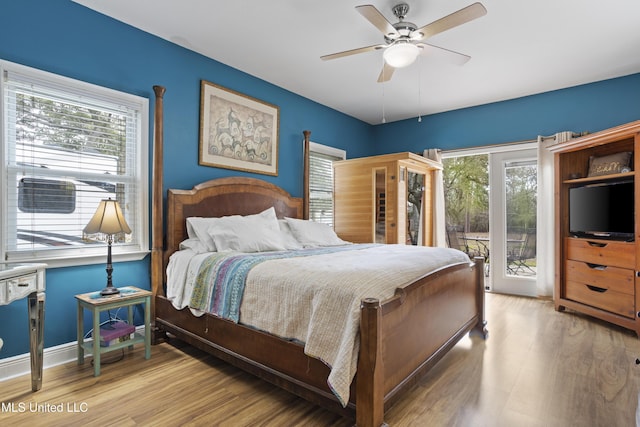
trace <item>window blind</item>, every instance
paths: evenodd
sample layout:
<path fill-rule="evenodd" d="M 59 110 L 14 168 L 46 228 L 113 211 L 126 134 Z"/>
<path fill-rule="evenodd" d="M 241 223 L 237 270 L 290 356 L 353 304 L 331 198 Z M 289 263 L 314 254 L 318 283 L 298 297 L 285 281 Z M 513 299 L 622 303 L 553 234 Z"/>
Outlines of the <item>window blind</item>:
<path fill-rule="evenodd" d="M 52 252 L 86 251 L 90 247 L 104 241 L 104 236 L 83 234 L 83 229 L 92 217 L 100 201 L 107 198 L 118 200 L 128 223 L 133 231 L 143 226 L 141 221 L 140 162 L 142 104 L 130 95 L 98 91 L 92 92 L 68 79 L 52 77 L 47 73 L 23 73 L 10 70 L 3 70 L 4 154 L 3 165 L 7 188 L 3 210 L 3 242 L 5 259 L 49 257 Z M 140 245 L 139 232 L 128 235 L 114 236 L 114 245 Z"/>
<path fill-rule="evenodd" d="M 338 153 L 326 153 L 319 144 L 315 144 L 310 148 L 309 159 L 309 211 L 310 219 L 319 222 L 333 226 L 333 161 L 344 159 L 344 152 Z"/>

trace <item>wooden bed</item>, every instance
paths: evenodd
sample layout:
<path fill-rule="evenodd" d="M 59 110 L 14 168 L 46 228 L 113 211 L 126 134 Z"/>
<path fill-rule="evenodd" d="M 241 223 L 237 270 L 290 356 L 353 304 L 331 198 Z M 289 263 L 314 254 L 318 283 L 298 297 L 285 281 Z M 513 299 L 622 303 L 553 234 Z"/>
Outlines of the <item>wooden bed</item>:
<path fill-rule="evenodd" d="M 211 315 L 194 317 L 188 309 L 176 310 L 165 296 L 165 270 L 169 257 L 186 237 L 186 218 L 192 216 L 215 216 L 256 214 L 274 205 L 278 217 L 304 218 L 306 209 L 302 199 L 293 197 L 275 185 L 253 178 L 223 178 L 202 183 L 189 190 L 168 190 L 165 228 L 162 187 L 163 101 L 164 88 L 156 86 L 153 179 L 152 285 L 153 299 L 154 342 L 161 340 L 167 333 L 306 399 L 355 420 L 358 426 L 378 426 L 384 424 L 384 413 L 390 406 L 467 333 L 476 333 L 486 338 L 484 314 L 483 259 L 478 257 L 473 263 L 459 263 L 439 270 L 397 290 L 394 297 L 384 301 L 365 299 L 361 302 L 360 347 L 356 378 L 351 385 L 351 397 L 348 405 L 343 407 L 327 385 L 328 367 L 320 361 L 304 354 L 302 345 Z M 309 132 L 304 132 L 305 146 L 309 139 Z"/>

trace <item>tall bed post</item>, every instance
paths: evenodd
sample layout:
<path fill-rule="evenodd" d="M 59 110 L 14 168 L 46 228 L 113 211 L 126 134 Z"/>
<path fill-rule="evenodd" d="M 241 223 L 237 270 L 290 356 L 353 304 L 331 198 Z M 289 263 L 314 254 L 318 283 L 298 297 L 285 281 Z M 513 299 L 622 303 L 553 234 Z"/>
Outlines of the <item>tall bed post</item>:
<path fill-rule="evenodd" d="M 385 426 L 384 419 L 384 368 L 382 354 L 381 311 L 380 301 L 372 298 L 367 298 L 361 301 L 360 334 L 360 349 L 357 370 L 356 389 L 356 426 Z"/>
<path fill-rule="evenodd" d="M 476 304 L 478 315 L 478 322 L 470 332 L 470 333 L 481 337 L 485 340 L 488 336 L 488 331 L 486 327 L 485 308 L 485 299 L 484 272 L 485 270 L 483 257 L 474 257 L 476 280 L 477 284 L 476 291 Z"/>
<path fill-rule="evenodd" d="M 156 317 L 155 308 L 155 296 L 162 293 L 163 280 L 164 276 L 163 257 L 163 182 L 163 98 L 165 91 L 164 87 L 155 85 L 153 89 L 155 93 L 154 128 L 153 155 L 152 188 L 152 240 L 151 244 L 152 248 L 151 253 L 151 285 L 154 300 L 151 305 L 151 319 L 154 324 L 153 329 L 155 331 L 155 321 Z"/>
<path fill-rule="evenodd" d="M 309 219 L 309 197 L 310 187 L 309 178 L 310 166 L 309 162 L 310 150 L 310 135 L 311 133 L 308 129 L 303 132 L 304 137 L 303 162 L 304 166 L 303 167 L 303 187 L 304 185 L 303 194 L 303 219 Z"/>

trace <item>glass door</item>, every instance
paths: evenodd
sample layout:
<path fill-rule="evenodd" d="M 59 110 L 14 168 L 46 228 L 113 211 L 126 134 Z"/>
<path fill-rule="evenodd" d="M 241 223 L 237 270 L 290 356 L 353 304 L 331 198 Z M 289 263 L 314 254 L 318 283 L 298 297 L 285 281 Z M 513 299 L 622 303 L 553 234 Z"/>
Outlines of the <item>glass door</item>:
<path fill-rule="evenodd" d="M 490 184 L 490 230 L 491 252 L 490 258 L 491 272 L 491 289 L 497 292 L 521 295 L 536 296 L 536 259 L 537 183 L 537 153 L 535 149 L 493 153 L 489 154 Z"/>
<path fill-rule="evenodd" d="M 487 277 L 485 281 L 486 286 L 490 288 L 489 275 L 490 271 L 489 206 L 489 187 L 488 154 L 484 152 L 464 153 L 450 155 L 443 159 L 445 200 L 446 232 L 447 243 L 449 247 L 455 248 L 463 251 L 471 258 L 482 256 L 485 260 L 485 270 Z"/>
<path fill-rule="evenodd" d="M 407 179 L 407 238 L 406 244 L 415 245 L 422 245 L 423 231 L 424 226 L 423 205 L 425 174 L 413 171 L 408 168 Z"/>

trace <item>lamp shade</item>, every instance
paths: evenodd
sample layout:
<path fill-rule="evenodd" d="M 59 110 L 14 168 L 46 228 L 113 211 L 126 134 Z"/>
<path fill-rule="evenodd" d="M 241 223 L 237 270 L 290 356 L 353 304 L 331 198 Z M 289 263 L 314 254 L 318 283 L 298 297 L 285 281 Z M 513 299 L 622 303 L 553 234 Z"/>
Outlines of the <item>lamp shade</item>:
<path fill-rule="evenodd" d="M 120 232 L 131 233 L 131 230 L 125 219 L 118 202 L 109 198 L 101 201 L 94 215 L 84 229 L 84 232 L 88 234 L 99 233 L 109 234 L 110 235 L 120 233 Z"/>
<path fill-rule="evenodd" d="M 383 57 L 387 64 L 395 68 L 401 68 L 412 64 L 416 59 L 420 50 L 416 45 L 406 42 L 394 44 L 386 49 L 383 54 Z"/>

